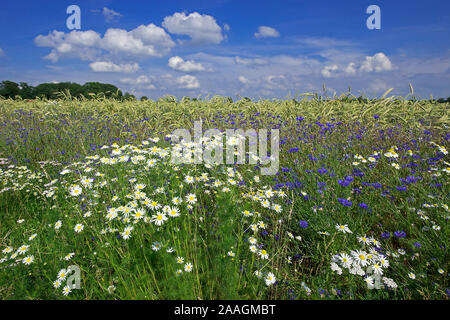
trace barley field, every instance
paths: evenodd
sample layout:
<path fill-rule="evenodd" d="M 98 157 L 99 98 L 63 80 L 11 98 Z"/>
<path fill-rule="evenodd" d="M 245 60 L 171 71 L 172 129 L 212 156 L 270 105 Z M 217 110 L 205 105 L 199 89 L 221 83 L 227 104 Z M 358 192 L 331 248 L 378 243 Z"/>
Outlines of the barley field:
<path fill-rule="evenodd" d="M 406 97 L 391 96 L 387 93 L 379 99 L 357 98 L 349 94 L 330 98 L 311 93 L 281 100 L 253 100 L 242 98 L 236 101 L 219 96 L 202 99 L 164 97 L 154 101 L 120 101 L 99 96 L 89 99 L 77 99 L 66 95 L 57 100 L 22 100 L 0 99 L 0 299 L 347 299 L 432 299 L 445 300 L 449 298 L 449 154 L 449 104 Z M 170 154 L 176 145 L 171 139 L 173 130 L 181 128 L 191 129 L 201 118 L 203 129 L 279 129 L 279 169 L 276 175 L 261 175 L 262 163 L 226 164 L 191 163 L 173 164 Z"/>

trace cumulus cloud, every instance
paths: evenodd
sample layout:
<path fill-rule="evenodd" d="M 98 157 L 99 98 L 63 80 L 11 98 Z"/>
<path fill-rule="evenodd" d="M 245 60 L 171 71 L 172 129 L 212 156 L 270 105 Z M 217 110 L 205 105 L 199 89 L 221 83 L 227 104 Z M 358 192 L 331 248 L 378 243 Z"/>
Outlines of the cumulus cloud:
<path fill-rule="evenodd" d="M 151 56 L 162 56 L 168 53 L 175 44 L 167 33 L 161 28 L 153 24 L 146 25 L 142 25 L 128 32 L 128 31 L 121 29 L 115 29 L 111 28 L 107 30 L 102 40 L 102 47 L 105 49 L 115 53 L 122 53 L 134 55 Z"/>
<path fill-rule="evenodd" d="M 276 38 L 280 36 L 279 32 L 275 29 L 271 27 L 265 26 L 260 26 L 259 25 L 258 30 L 254 35 L 256 39 L 263 38 L 272 37 Z"/>
<path fill-rule="evenodd" d="M 359 68 L 355 62 L 350 62 L 346 65 L 340 64 L 334 64 L 330 66 L 326 66 L 321 69 L 321 75 L 327 78 L 338 76 L 350 76 L 355 75 L 359 73 L 378 72 L 385 71 L 389 71 L 394 69 L 393 65 L 387 56 L 383 53 L 378 53 L 372 56 L 366 56 L 365 58 L 359 66 Z"/>
<path fill-rule="evenodd" d="M 34 40 L 35 44 L 39 46 L 52 48 L 50 54 L 45 57 L 53 62 L 57 62 L 60 58 L 78 58 L 84 60 L 95 60 L 100 53 L 104 52 L 122 56 L 162 56 L 168 53 L 175 44 L 165 30 L 153 24 L 142 25 L 130 31 L 122 29 L 108 28 L 103 37 L 98 33 L 92 30 L 82 31 L 78 31 L 74 30 L 67 34 L 63 32 L 54 30 L 47 35 L 38 35 Z"/>
<path fill-rule="evenodd" d="M 337 65 L 333 65 L 331 66 L 325 66 L 321 71 L 321 73 L 324 77 L 329 78 L 336 74 L 332 73 L 335 72 L 339 69 Z"/>
<path fill-rule="evenodd" d="M 384 53 L 380 52 L 372 56 L 366 56 L 365 60 L 363 62 L 360 67 L 360 70 L 364 72 L 369 72 L 376 71 L 374 72 L 388 71 L 393 69 L 393 65 L 389 59 Z"/>
<path fill-rule="evenodd" d="M 200 63 L 195 62 L 191 60 L 186 61 L 181 58 L 182 57 L 176 56 L 170 58 L 168 62 L 168 66 L 173 69 L 186 72 L 200 71 L 204 71 L 205 70 L 204 66 Z"/>
<path fill-rule="evenodd" d="M 85 31 L 79 31 L 75 30 L 67 34 L 66 33 L 54 30 L 47 35 L 39 35 L 34 39 L 35 45 L 43 47 L 48 47 L 52 48 L 51 53 L 43 58 L 45 58 L 53 62 L 57 62 L 62 56 L 75 57 L 85 60 L 93 60 L 98 51 L 98 47 L 100 43 L 101 39 L 100 35 L 96 32 L 91 30 Z"/>
<path fill-rule="evenodd" d="M 353 75 L 356 74 L 356 67 L 355 69 L 356 64 L 352 62 L 351 62 L 344 68 L 344 72 L 349 75 Z"/>
<path fill-rule="evenodd" d="M 185 76 L 178 77 L 176 80 L 176 82 L 180 88 L 189 89 L 195 89 L 200 87 L 200 84 L 198 80 L 195 76 L 187 75 L 183 75 Z"/>
<path fill-rule="evenodd" d="M 176 13 L 171 16 L 165 17 L 162 24 L 170 33 L 180 35 L 186 35 L 191 38 L 191 42 L 196 44 L 205 43 L 209 43 L 218 44 L 224 39 L 221 28 L 213 17 L 208 15 L 202 15 L 196 12 L 187 15 L 184 13 Z"/>
<path fill-rule="evenodd" d="M 156 86 L 152 83 L 152 79 L 145 75 L 141 75 L 136 78 L 123 78 L 118 81 L 122 83 L 131 86 L 131 88 L 149 89 L 151 90 L 156 89 Z"/>
<path fill-rule="evenodd" d="M 242 84 L 247 85 L 250 83 L 250 80 L 247 78 L 241 75 L 238 79 Z"/>
<path fill-rule="evenodd" d="M 137 72 L 140 68 L 138 64 L 137 63 L 127 64 L 122 64 L 118 65 L 111 62 L 105 61 L 99 61 L 89 64 L 89 66 L 94 72 L 114 72 L 129 73 L 133 73 Z"/>
<path fill-rule="evenodd" d="M 145 75 L 141 75 L 136 78 L 126 78 L 120 79 L 121 84 L 122 83 L 135 85 L 138 84 L 145 84 L 150 83 L 150 79 Z"/>
<path fill-rule="evenodd" d="M 113 10 L 106 7 L 104 7 L 102 13 L 105 18 L 106 21 L 109 22 L 110 22 L 116 18 L 120 17 L 123 15 Z"/>

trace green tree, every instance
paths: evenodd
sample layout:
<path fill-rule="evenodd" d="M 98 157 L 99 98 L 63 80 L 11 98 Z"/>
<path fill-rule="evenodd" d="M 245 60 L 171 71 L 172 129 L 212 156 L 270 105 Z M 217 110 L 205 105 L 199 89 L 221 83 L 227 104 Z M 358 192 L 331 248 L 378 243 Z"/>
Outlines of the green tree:
<path fill-rule="evenodd" d="M 16 95 L 20 95 L 21 90 L 20 89 L 18 84 L 14 82 L 7 80 L 0 82 L 0 96 L 2 96 L 6 98 L 15 98 Z"/>

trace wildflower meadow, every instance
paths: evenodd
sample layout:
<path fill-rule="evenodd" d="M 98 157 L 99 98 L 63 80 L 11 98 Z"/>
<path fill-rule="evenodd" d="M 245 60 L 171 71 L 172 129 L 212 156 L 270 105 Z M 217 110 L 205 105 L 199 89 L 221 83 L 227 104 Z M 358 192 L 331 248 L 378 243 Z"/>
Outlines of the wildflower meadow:
<path fill-rule="evenodd" d="M 449 259 L 449 104 L 409 97 L 390 96 L 387 91 L 381 98 L 359 99 L 349 93 L 333 97 L 310 94 L 279 100 L 231 99 L 219 96 L 202 99 L 163 97 L 158 100 L 117 100 L 99 95 L 89 100 L 66 95 L 56 100 L 39 99 L 27 100 L 0 99 L 0 299 L 272 299 L 276 300 L 333 299 L 376 299 L 387 300 L 433 299 L 444 300 L 450 296 Z M 194 122 L 202 123 L 202 137 L 191 141 L 175 139 L 174 131 L 181 129 L 194 135 Z M 230 129 L 257 133 L 259 140 L 241 134 L 231 137 L 225 134 Z M 195 155 L 213 154 L 214 161 L 195 161 Z M 276 163 L 275 172 L 263 174 L 269 162 Z M 183 161 L 173 162 L 175 152 L 182 154 Z M 238 153 L 238 142 L 244 142 L 245 152 Z M 225 161 L 225 150 L 231 153 L 233 159 Z M 267 133 L 267 140 L 261 140 L 261 130 Z M 211 128 L 213 135 L 203 134 Z M 275 129 L 279 136 L 273 140 Z M 223 155 L 216 151 L 223 147 Z"/>

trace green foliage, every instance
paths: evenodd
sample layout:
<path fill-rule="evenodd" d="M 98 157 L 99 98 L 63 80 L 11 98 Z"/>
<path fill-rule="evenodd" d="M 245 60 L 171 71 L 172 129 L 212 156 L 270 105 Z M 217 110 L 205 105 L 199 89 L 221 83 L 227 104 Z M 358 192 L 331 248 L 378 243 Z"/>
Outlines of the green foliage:
<path fill-rule="evenodd" d="M 7 80 L 0 83 L 0 96 L 7 98 L 15 98 L 17 95 L 23 99 L 33 99 L 38 98 L 51 99 L 55 99 L 63 97 L 70 98 L 86 98 L 91 99 L 97 97 L 122 99 L 123 94 L 116 86 L 109 84 L 105 84 L 97 82 L 88 82 L 83 85 L 70 82 L 48 83 L 43 83 L 33 87 L 24 82 L 19 84 Z M 135 96 L 126 93 L 124 99 L 131 99 Z"/>

